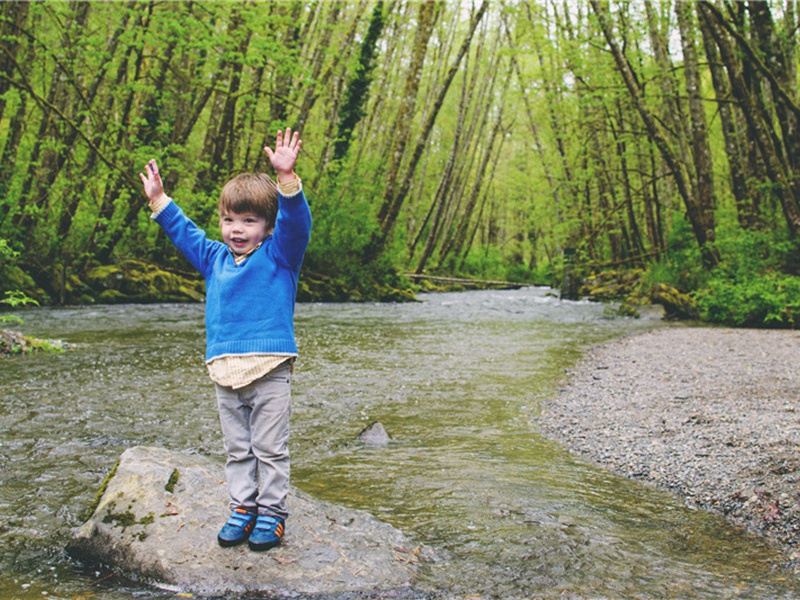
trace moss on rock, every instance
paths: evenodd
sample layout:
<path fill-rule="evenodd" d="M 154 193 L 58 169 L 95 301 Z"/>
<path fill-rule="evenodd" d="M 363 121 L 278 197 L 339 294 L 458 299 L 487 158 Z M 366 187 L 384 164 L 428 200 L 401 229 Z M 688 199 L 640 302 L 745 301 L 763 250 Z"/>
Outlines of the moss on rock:
<path fill-rule="evenodd" d="M 665 317 L 669 319 L 694 319 L 698 318 L 698 311 L 694 299 L 690 296 L 671 286 L 661 283 L 656 286 L 651 290 L 650 295 L 651 301 L 655 304 L 659 304 L 663 306 L 665 310 Z"/>
<path fill-rule="evenodd" d="M 4 330 L 0 330 L 0 357 L 5 356 L 13 356 L 37 352 L 62 351 L 67 345 L 61 341 L 55 340 L 42 340 L 25 336 L 18 332 Z"/>
<path fill-rule="evenodd" d="M 97 266 L 87 272 L 84 281 L 94 292 L 100 303 L 146 303 L 169 302 L 202 302 L 204 298 L 204 285 L 202 281 L 166 271 L 154 265 L 135 260 L 126 260 L 117 264 Z"/>

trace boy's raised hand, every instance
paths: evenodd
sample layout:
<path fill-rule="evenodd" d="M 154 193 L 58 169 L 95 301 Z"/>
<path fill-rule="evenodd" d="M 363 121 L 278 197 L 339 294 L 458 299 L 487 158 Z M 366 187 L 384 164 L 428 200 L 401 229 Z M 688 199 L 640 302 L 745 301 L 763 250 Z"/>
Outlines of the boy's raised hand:
<path fill-rule="evenodd" d="M 145 194 L 151 203 L 156 201 L 164 194 L 163 183 L 161 179 L 155 159 L 151 159 L 145 167 L 146 175 L 140 172 L 139 175 L 143 183 Z"/>
<path fill-rule="evenodd" d="M 267 146 L 264 149 L 271 163 L 276 170 L 279 183 L 287 183 L 295 178 L 294 169 L 300 149 L 302 145 L 302 141 L 299 137 L 299 132 L 292 133 L 291 128 L 287 127 L 285 132 L 278 131 L 274 150 Z"/>

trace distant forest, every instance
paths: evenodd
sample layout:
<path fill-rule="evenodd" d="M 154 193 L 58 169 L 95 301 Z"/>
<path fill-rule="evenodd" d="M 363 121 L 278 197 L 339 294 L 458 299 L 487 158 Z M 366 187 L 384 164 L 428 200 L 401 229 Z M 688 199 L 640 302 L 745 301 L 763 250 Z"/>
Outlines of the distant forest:
<path fill-rule="evenodd" d="M 43 303 L 79 303 L 97 300 L 86 280 L 97 269 L 132 261 L 183 277 L 191 270 L 150 220 L 137 174 L 151 156 L 159 161 L 168 192 L 197 224 L 217 236 L 216 199 L 225 180 L 242 171 L 269 171 L 262 149 L 286 125 L 301 131 L 304 143 L 298 167 L 315 218 L 303 273 L 305 297 L 321 299 L 382 299 L 409 285 L 408 273 L 553 285 L 566 296 L 595 295 L 650 302 L 671 294 L 687 301 L 681 314 L 736 325 L 800 327 L 800 113 L 797 2 L 511 1 L 245 1 L 238 2 L 80 1 L 3 2 L 0 6 L 0 271 L 0 294 L 22 294 Z"/>

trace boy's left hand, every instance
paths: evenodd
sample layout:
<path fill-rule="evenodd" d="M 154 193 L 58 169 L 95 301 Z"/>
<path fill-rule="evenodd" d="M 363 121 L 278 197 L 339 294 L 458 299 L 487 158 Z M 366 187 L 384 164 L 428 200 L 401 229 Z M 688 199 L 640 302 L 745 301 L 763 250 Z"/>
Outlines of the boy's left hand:
<path fill-rule="evenodd" d="M 299 132 L 292 133 L 291 128 L 286 127 L 285 133 L 278 130 L 274 151 L 269 147 L 265 147 L 264 149 L 273 167 L 277 173 L 277 178 L 279 183 L 287 183 L 295 178 L 294 169 L 300 149 L 302 145 L 302 141 L 299 137 Z"/>

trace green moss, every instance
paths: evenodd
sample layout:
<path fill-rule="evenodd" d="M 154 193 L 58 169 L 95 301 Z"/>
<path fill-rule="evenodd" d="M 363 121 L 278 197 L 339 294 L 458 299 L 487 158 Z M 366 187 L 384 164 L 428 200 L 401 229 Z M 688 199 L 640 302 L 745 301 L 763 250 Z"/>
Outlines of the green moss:
<path fill-rule="evenodd" d="M 653 303 L 662 305 L 665 310 L 665 317 L 668 319 L 690 319 L 697 318 L 697 308 L 694 299 L 690 296 L 669 285 L 661 283 L 653 287 L 650 293 L 650 298 Z"/>
<path fill-rule="evenodd" d="M 88 520 L 94 513 L 99 505 L 102 498 L 105 493 L 110 482 L 116 473 L 120 463 L 118 459 L 117 461 L 111 470 L 103 480 L 91 504 L 88 508 L 83 520 Z"/>
<path fill-rule="evenodd" d="M 170 493 L 174 493 L 175 487 L 179 479 L 179 472 L 177 468 L 174 468 L 165 486 L 165 490 Z"/>
<path fill-rule="evenodd" d="M 25 336 L 17 332 L 4 330 L 0 330 L 0 356 L 13 356 L 32 353 L 33 352 L 58 352 L 62 351 L 66 345 L 60 342 L 53 340 L 42 340 Z"/>
<path fill-rule="evenodd" d="M 116 507 L 116 503 L 112 501 L 107 506 L 108 511 L 101 522 L 121 527 L 123 531 L 132 526 L 137 525 L 145 527 L 155 522 L 155 515 L 151 512 L 137 521 L 136 515 L 131 511 L 132 505 L 128 506 L 127 510 L 120 512 L 113 512 Z M 138 534 L 140 540 L 145 539 L 141 537 L 144 533 L 142 532 Z"/>
<path fill-rule="evenodd" d="M 84 277 L 86 285 L 91 289 L 99 302 L 108 304 L 128 302 L 142 303 L 163 302 L 185 302 L 189 301 L 202 302 L 204 298 L 204 283 L 198 278 L 191 278 L 163 270 L 154 265 L 135 260 L 126 260 L 117 264 L 97 266 L 89 270 Z"/>
<path fill-rule="evenodd" d="M 101 522 L 108 524 L 113 524 L 122 528 L 123 531 L 129 527 L 136 524 L 137 522 L 136 516 L 129 510 L 122 512 L 112 512 L 116 507 L 116 503 L 112 501 L 107 505 L 108 511 Z"/>

